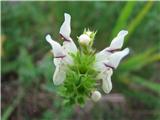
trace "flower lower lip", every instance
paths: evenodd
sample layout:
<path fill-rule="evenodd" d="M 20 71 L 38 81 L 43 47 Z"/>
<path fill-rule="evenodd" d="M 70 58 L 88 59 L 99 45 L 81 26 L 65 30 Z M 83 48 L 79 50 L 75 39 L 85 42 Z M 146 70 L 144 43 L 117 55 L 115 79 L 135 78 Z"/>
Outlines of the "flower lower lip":
<path fill-rule="evenodd" d="M 61 34 L 60 33 L 61 38 L 65 40 L 64 41 L 70 42 L 71 41 L 67 39 Z"/>
<path fill-rule="evenodd" d="M 105 63 L 104 64 L 105 66 L 110 68 L 114 70 L 115 68 L 112 66 Z"/>
<path fill-rule="evenodd" d="M 120 51 L 120 49 L 110 49 L 112 50 L 107 50 L 107 51 L 112 53 L 118 51 Z"/>
<path fill-rule="evenodd" d="M 55 56 L 55 58 L 64 58 L 66 56 L 64 55 L 62 56 Z"/>

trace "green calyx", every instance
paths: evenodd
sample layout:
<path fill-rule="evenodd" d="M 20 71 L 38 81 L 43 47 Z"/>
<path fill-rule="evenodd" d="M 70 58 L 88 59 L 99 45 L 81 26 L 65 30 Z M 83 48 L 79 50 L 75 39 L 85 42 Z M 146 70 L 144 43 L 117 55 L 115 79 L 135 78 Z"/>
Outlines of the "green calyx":
<path fill-rule="evenodd" d="M 73 59 L 74 63 L 73 65 L 68 66 L 68 70 L 67 72 L 66 79 L 63 84 L 64 85 L 60 86 L 60 92 L 59 92 L 61 96 L 65 99 L 65 103 L 69 105 L 77 104 L 82 105 L 84 105 L 85 101 L 90 97 L 92 91 L 96 89 L 96 81 L 97 71 L 95 70 L 94 69 L 93 65 L 95 61 L 95 55 L 93 54 L 85 54 L 82 52 L 76 52 L 78 53 L 74 54 L 71 55 Z"/>
<path fill-rule="evenodd" d="M 89 46 L 93 47 L 92 46 L 94 42 L 95 36 L 97 32 L 98 31 L 93 32 L 95 31 L 91 31 L 88 29 L 86 30 L 85 28 L 83 34 L 87 34 L 91 39 L 91 41 L 89 45 Z"/>

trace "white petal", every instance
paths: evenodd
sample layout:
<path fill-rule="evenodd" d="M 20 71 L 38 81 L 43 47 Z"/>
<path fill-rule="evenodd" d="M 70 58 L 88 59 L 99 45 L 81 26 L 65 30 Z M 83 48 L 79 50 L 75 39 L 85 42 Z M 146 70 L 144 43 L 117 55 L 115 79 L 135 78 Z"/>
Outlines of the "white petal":
<path fill-rule="evenodd" d="M 107 77 L 106 81 L 104 78 L 102 81 L 102 88 L 105 93 L 109 93 L 112 89 L 112 85 L 111 78 L 109 77 Z"/>
<path fill-rule="evenodd" d="M 94 66 L 97 71 L 102 71 L 102 69 L 106 68 L 104 64 L 106 62 L 107 62 L 110 55 L 114 53 L 112 53 L 105 50 L 107 49 L 105 49 L 96 54 L 96 60 Z"/>
<path fill-rule="evenodd" d="M 60 58 L 54 58 L 53 61 L 56 67 L 59 66 L 61 61 L 60 62 Z"/>
<path fill-rule="evenodd" d="M 74 42 L 71 38 L 70 36 L 71 30 L 71 25 L 70 27 L 71 20 L 71 16 L 69 14 L 65 13 L 64 15 L 65 19 L 60 29 L 60 33 L 65 40 L 63 43 L 63 47 L 67 53 L 72 53 L 70 52 L 74 53 L 77 52 L 77 48 Z"/>
<path fill-rule="evenodd" d="M 66 64 L 70 64 L 73 63 L 67 55 L 66 57 L 62 58 L 54 58 L 54 63 L 56 67 L 55 70 L 53 77 L 53 81 L 55 85 L 59 85 L 62 84 L 66 77 Z"/>
<path fill-rule="evenodd" d="M 93 92 L 91 97 L 94 102 L 98 102 L 96 101 L 100 100 L 101 96 L 101 93 L 98 91 L 95 91 Z"/>
<path fill-rule="evenodd" d="M 77 52 L 77 48 L 75 44 L 71 38 L 70 41 L 65 41 L 63 42 L 63 46 L 62 46 L 64 50 L 68 53 L 76 53 Z"/>
<path fill-rule="evenodd" d="M 73 59 L 70 55 L 67 55 L 66 59 L 65 57 L 65 60 L 67 64 L 72 65 L 73 63 Z"/>
<path fill-rule="evenodd" d="M 47 35 L 46 38 L 47 42 L 49 42 L 52 47 L 52 52 L 53 50 L 54 57 L 61 57 L 65 56 L 64 51 L 61 45 L 57 42 L 53 40 L 52 39 L 50 35 Z"/>
<path fill-rule="evenodd" d="M 108 59 L 108 58 L 112 53 L 107 51 L 106 49 L 105 49 L 101 51 L 96 54 L 96 60 L 97 62 L 101 62 Z"/>
<path fill-rule="evenodd" d="M 108 46 L 108 50 L 112 51 L 113 50 L 121 49 L 123 45 L 124 41 L 124 37 L 128 34 L 128 31 L 124 30 L 121 30 L 118 34 L 112 41 L 109 47 Z"/>
<path fill-rule="evenodd" d="M 99 61 L 101 62 L 97 61 L 96 61 L 93 67 L 98 71 L 100 72 L 104 70 L 105 68 L 106 70 L 106 67 L 104 63 L 108 61 L 106 60 L 104 61 Z"/>
<path fill-rule="evenodd" d="M 56 67 L 53 77 L 53 81 L 55 85 L 58 85 L 62 84 L 66 77 L 66 71 L 64 67 L 65 66 L 60 65 Z"/>
<path fill-rule="evenodd" d="M 60 33 L 64 38 L 65 39 L 69 41 L 70 41 L 70 37 L 71 29 L 70 25 L 71 21 L 71 16 L 69 14 L 65 13 L 64 16 L 64 21 L 60 29 Z"/>
<path fill-rule="evenodd" d="M 123 57 L 126 57 L 124 56 L 128 55 L 129 51 L 129 48 L 125 48 L 124 50 L 116 52 L 110 55 L 109 60 L 110 61 L 105 62 L 105 64 L 114 68 L 117 68 L 119 64 Z"/>
<path fill-rule="evenodd" d="M 105 49 L 101 51 L 95 55 L 96 59 L 94 66 L 94 67 L 97 71 L 101 71 L 105 68 L 107 67 L 104 66 L 104 62 L 107 62 L 108 58 L 111 53 L 106 51 L 105 50 Z"/>
<path fill-rule="evenodd" d="M 111 77 L 113 73 L 113 70 L 110 68 L 106 68 L 104 72 L 102 72 L 100 76 L 102 80 L 102 88 L 105 93 L 109 93 L 111 91 L 112 87 Z"/>

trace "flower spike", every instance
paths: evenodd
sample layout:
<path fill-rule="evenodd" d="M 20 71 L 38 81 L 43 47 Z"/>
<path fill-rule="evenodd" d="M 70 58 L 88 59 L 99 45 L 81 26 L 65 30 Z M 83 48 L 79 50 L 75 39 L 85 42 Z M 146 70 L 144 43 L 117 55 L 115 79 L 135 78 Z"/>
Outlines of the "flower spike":
<path fill-rule="evenodd" d="M 89 29 L 84 31 L 78 38 L 78 42 L 81 49 L 77 49 L 77 47 L 74 42 L 70 36 L 71 32 L 71 16 L 65 12 L 64 17 L 64 22 L 63 22 L 59 32 L 60 34 L 64 40 L 62 46 L 59 43 L 52 39 L 50 35 L 47 35 L 46 38 L 47 42 L 52 46 L 52 51 L 54 55 L 53 64 L 54 62 L 55 68 L 55 69 L 53 77 L 53 81 L 54 85 L 60 85 L 58 90 L 59 90 L 60 95 L 66 99 L 66 104 L 70 105 L 77 104 L 84 105 L 86 100 L 87 101 L 89 97 L 95 102 L 96 102 L 101 99 L 102 95 L 101 94 L 98 90 L 97 88 L 100 84 L 100 86 L 104 92 L 104 93 L 109 94 L 112 89 L 112 83 L 111 79 L 113 72 L 118 66 L 120 62 L 125 56 L 129 54 L 129 48 L 126 48 L 120 51 L 122 47 L 124 42 L 124 38 L 128 33 L 128 31 L 122 30 L 118 33 L 118 34 L 112 41 L 109 47 L 107 47 L 101 51 L 97 53 L 94 52 L 96 51 L 92 48 L 96 32 L 91 32 Z M 98 81 L 101 80 L 101 82 Z"/>

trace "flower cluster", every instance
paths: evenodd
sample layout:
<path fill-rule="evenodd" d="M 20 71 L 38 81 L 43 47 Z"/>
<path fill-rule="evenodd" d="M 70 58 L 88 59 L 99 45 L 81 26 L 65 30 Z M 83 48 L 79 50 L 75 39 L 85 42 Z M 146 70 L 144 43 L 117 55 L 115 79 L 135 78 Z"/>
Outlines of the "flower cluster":
<path fill-rule="evenodd" d="M 111 77 L 113 73 L 113 69 L 114 71 L 118 66 L 123 57 L 124 57 L 129 53 L 129 49 L 127 48 L 120 50 L 122 47 L 124 41 L 124 37 L 126 36 L 128 32 L 124 30 L 120 31 L 117 36 L 113 39 L 109 47 L 107 47 L 101 51 L 97 53 L 93 50 L 92 46 L 94 41 L 94 39 L 96 32 L 92 32 L 89 30 L 85 30 L 83 34 L 78 37 L 78 41 L 80 45 L 80 49 L 78 49 L 70 36 L 71 32 L 71 16 L 65 12 L 64 17 L 64 21 L 60 29 L 60 34 L 63 40 L 63 44 L 61 46 L 59 43 L 52 39 L 50 35 L 46 35 L 46 40 L 49 42 L 52 47 L 52 51 L 54 56 L 54 63 L 56 67 L 55 70 L 53 77 L 53 81 L 55 85 L 61 85 L 60 89 L 59 90 L 60 95 L 64 97 L 66 101 L 66 103 L 73 104 L 77 103 L 80 104 L 84 104 L 86 99 L 90 98 L 94 101 L 98 101 L 101 97 L 101 94 L 98 89 L 99 83 L 101 83 L 97 81 L 102 81 L 102 88 L 105 93 L 109 93 L 111 91 L 112 87 Z"/>

